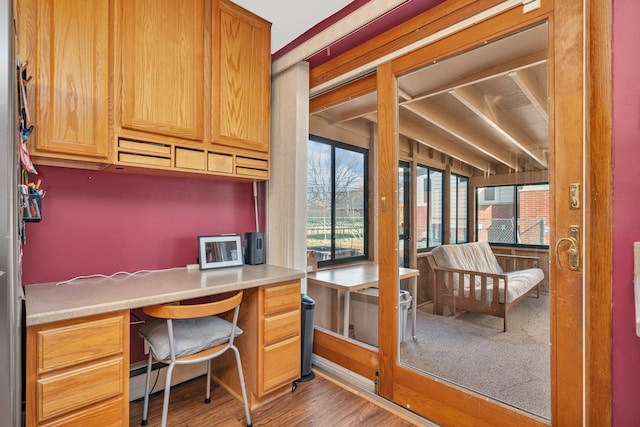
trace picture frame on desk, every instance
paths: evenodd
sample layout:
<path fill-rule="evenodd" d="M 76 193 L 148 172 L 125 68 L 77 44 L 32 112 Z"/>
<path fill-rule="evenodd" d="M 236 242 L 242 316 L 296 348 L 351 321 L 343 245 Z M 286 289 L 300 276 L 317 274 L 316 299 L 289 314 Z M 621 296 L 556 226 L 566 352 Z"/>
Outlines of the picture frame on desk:
<path fill-rule="evenodd" d="M 211 236 L 198 236 L 198 250 L 199 266 L 200 270 L 205 270 L 226 267 L 243 265 L 242 243 L 240 235 L 215 235 Z"/>

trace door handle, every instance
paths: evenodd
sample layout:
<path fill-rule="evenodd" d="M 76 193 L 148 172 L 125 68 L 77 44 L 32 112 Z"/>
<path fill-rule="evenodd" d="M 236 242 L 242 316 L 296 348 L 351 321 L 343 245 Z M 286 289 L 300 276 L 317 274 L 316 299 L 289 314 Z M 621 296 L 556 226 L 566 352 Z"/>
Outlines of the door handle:
<path fill-rule="evenodd" d="M 563 237 L 558 240 L 556 244 L 555 249 L 556 265 L 558 270 L 561 270 L 562 268 L 559 257 L 559 247 L 562 242 L 569 241 L 568 257 L 569 255 L 569 266 L 570 270 L 575 271 L 579 270 L 579 261 L 580 255 L 579 248 L 579 244 L 577 239 L 573 237 Z"/>

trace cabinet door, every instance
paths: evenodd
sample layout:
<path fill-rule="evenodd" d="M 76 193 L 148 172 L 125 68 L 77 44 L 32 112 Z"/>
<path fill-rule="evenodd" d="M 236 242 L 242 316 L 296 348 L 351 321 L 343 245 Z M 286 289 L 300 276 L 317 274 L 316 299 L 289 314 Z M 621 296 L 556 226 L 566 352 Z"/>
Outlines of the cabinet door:
<path fill-rule="evenodd" d="M 123 311 L 30 326 L 26 330 L 26 404 L 25 415 L 27 427 L 39 425 L 56 426 L 75 426 L 94 425 L 107 426 L 124 425 L 128 424 L 129 396 L 129 311 Z"/>
<path fill-rule="evenodd" d="M 31 6 L 36 12 L 36 33 L 37 77 L 35 82 L 37 113 L 35 119 L 35 147 L 31 141 L 34 156 L 55 153 L 49 157 L 79 156 L 105 160 L 109 153 L 109 120 L 108 111 L 109 87 L 109 0 L 39 0 L 36 4 L 27 0 L 21 8 Z"/>
<path fill-rule="evenodd" d="M 260 319 L 260 333 L 258 341 L 259 354 L 258 359 L 258 371 L 256 396 L 262 397 L 284 386 L 300 377 L 301 333 L 300 283 L 298 280 L 261 288 Z"/>
<path fill-rule="evenodd" d="M 212 129 L 214 142 L 231 146 L 265 152 L 269 152 L 270 127 L 270 23 L 225 0 L 214 1 L 213 14 L 213 89 Z"/>
<path fill-rule="evenodd" d="M 120 94 L 122 101 L 121 124 L 123 128 L 193 140 L 203 140 L 204 104 L 205 44 L 204 28 L 205 10 L 203 1 L 183 0 L 124 0 L 122 4 L 119 17 L 121 36 L 117 41 L 119 45 L 121 82 Z"/>

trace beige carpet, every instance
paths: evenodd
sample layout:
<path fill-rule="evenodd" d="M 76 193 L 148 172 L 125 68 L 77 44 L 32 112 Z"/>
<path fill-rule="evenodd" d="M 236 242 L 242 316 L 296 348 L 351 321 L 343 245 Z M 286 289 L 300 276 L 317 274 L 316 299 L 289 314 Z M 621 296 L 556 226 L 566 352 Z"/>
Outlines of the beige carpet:
<path fill-rule="evenodd" d="M 408 319 L 406 339 L 401 345 L 401 363 L 470 390 L 544 418 L 550 419 L 550 368 L 549 297 L 541 294 L 540 299 L 528 296 L 509 313 L 508 331 L 503 334 L 502 319 L 490 316 L 467 313 L 455 317 L 432 315 L 430 305 L 419 308 L 417 314 L 417 342 L 411 341 L 411 312 Z"/>

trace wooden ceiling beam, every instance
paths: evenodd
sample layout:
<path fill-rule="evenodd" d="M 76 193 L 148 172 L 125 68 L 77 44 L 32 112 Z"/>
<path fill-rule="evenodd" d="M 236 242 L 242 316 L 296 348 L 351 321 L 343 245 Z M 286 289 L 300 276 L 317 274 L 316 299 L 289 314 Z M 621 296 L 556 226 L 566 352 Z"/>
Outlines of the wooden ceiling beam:
<path fill-rule="evenodd" d="M 548 113 L 548 97 L 546 88 L 538 81 L 530 70 L 522 69 L 523 70 L 514 71 L 508 74 L 514 82 L 527 97 L 547 124 L 549 120 Z"/>
<path fill-rule="evenodd" d="M 430 89 L 423 93 L 415 94 L 406 98 L 400 104 L 415 101 L 435 96 L 436 95 L 448 92 L 451 90 L 483 82 L 494 78 L 523 70 L 529 69 L 547 63 L 547 50 L 539 52 L 515 59 L 496 66 L 487 68 L 477 73 L 472 74 L 460 79 L 439 87 Z M 409 93 L 406 88 L 402 86 L 402 78 L 400 78 L 398 83 L 399 89 L 399 93 Z M 423 72 L 428 73 L 429 69 L 425 68 Z"/>
<path fill-rule="evenodd" d="M 457 118 L 451 114 L 446 112 L 427 100 L 423 100 L 419 103 L 405 104 L 402 107 L 438 127 L 452 136 L 457 140 L 479 151 L 498 162 L 503 164 L 515 171 L 519 170 L 518 164 L 512 156 L 505 152 L 505 150 L 482 136 L 472 132 L 468 127 L 461 126 Z"/>
<path fill-rule="evenodd" d="M 424 145 L 465 163 L 487 174 L 495 174 L 495 167 L 485 158 L 465 149 L 454 142 L 426 128 L 419 123 L 407 117 L 400 116 L 400 134 L 408 138 L 416 141 Z M 364 117 L 374 123 L 377 123 L 377 114 L 373 113 Z"/>
<path fill-rule="evenodd" d="M 544 168 L 548 168 L 548 163 L 534 141 L 501 113 L 500 109 L 497 106 L 490 98 L 482 94 L 479 90 L 472 86 L 468 86 L 449 91 L 450 94 L 469 109 L 488 125 L 497 132 L 512 145 L 523 152 L 539 165 Z"/>
<path fill-rule="evenodd" d="M 333 124 L 338 124 L 364 117 L 372 113 L 376 113 L 377 105 L 374 104 L 373 106 L 369 106 L 363 107 L 356 109 L 350 111 L 332 118 L 329 122 Z"/>

